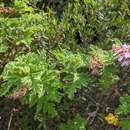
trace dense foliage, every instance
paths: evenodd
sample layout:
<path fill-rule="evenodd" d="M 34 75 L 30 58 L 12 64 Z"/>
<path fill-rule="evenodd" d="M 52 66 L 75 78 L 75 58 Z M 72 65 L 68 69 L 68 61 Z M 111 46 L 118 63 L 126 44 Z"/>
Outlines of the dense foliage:
<path fill-rule="evenodd" d="M 66 0 L 44 0 L 5 0 L 0 2 L 0 129 L 3 130 L 59 130 L 130 130 L 130 63 L 130 4 L 129 0 Z"/>

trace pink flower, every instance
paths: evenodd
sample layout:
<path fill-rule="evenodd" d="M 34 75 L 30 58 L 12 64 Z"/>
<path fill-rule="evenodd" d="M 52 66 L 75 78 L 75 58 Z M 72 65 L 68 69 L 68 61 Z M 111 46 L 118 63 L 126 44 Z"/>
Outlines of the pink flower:
<path fill-rule="evenodd" d="M 129 58 L 130 58 L 130 53 L 126 52 L 128 53 L 125 53 L 124 55 L 126 59 Z"/>
<path fill-rule="evenodd" d="M 90 61 L 90 68 L 92 71 L 90 72 L 94 75 L 97 75 L 98 73 L 98 69 L 102 67 L 102 63 L 94 56 L 93 56 Z"/>
<path fill-rule="evenodd" d="M 130 64 L 130 45 L 125 44 L 121 45 L 114 45 L 116 44 L 112 45 L 112 50 L 115 56 L 116 54 L 118 57 L 118 62 L 120 62 L 122 67 L 125 66 L 129 66 Z"/>

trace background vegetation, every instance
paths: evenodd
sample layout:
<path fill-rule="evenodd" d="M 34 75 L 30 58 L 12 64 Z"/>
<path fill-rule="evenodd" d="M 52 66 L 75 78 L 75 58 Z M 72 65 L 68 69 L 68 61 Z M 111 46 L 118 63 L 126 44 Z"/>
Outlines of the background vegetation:
<path fill-rule="evenodd" d="M 130 40 L 130 4 L 129 0 L 5 0 L 1 0 L 0 13 L 0 129 L 3 130 L 130 130 L 130 68 L 129 63 L 130 48 L 129 44 Z"/>

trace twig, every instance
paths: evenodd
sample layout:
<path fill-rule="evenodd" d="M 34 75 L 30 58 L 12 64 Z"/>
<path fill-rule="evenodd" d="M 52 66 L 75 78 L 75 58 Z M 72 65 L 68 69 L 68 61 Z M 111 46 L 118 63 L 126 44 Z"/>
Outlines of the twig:
<path fill-rule="evenodd" d="M 6 130 L 10 130 L 11 122 L 12 122 L 13 112 L 11 111 L 10 117 L 8 125 L 8 129 Z"/>
<path fill-rule="evenodd" d="M 91 118 L 92 118 L 90 122 L 90 126 L 94 121 L 95 119 L 98 114 L 99 108 L 99 104 L 97 102 L 96 106 L 97 104 L 97 107 L 95 111 L 91 113 L 89 113 L 89 117 L 87 119 L 87 123 L 90 119 Z"/>

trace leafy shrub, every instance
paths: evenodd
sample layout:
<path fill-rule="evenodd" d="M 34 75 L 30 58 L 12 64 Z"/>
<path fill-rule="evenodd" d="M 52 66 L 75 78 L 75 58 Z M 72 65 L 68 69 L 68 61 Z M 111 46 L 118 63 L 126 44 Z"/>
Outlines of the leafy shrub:
<path fill-rule="evenodd" d="M 129 72 L 130 74 L 129 66 L 121 66 L 120 62 L 122 63 L 130 59 L 126 56 L 130 55 L 129 48 L 129 28 L 130 2 L 127 0 L 111 0 L 107 1 L 101 0 L 82 0 L 66 1 L 62 0 L 58 1 L 39 1 L 15 0 L 8 4 L 4 0 L 4 4 L 1 4 L 0 13 L 0 87 L 0 103 L 3 107 L 4 114 L 6 110 L 12 114 L 14 119 L 12 119 L 11 124 L 24 124 L 23 126 L 19 125 L 16 129 L 26 129 L 31 130 L 35 129 L 39 130 L 43 129 L 48 130 L 52 129 L 53 130 L 59 129 L 60 130 L 74 130 L 72 129 L 83 130 L 89 128 L 93 130 L 101 129 L 105 129 L 106 125 L 104 118 L 106 113 L 112 113 L 115 111 L 120 121 L 118 125 L 113 127 L 109 124 L 107 129 L 113 129 L 118 126 L 125 130 L 129 129 L 129 111 L 130 101 L 129 94 L 130 90 L 129 85 Z M 14 107 L 19 107 L 24 108 L 21 112 L 23 117 L 18 116 L 20 121 L 15 121 L 15 116 Z M 2 129 L 9 127 L 8 129 L 15 129 L 9 123 L 4 126 L 0 127 Z M 125 60 L 123 58 L 119 63 L 119 56 L 122 57 L 122 49 L 123 49 Z M 113 52 L 113 45 L 118 45 L 123 46 L 120 50 L 117 46 Z M 30 121 L 34 122 L 35 126 L 29 125 Z M 4 120 L 4 116 L 0 114 L 2 121 Z M 26 115 L 26 110 L 30 112 L 29 115 Z M 14 103 L 15 105 L 11 106 L 10 103 Z M 6 118 L 10 116 L 5 114 Z M 2 112 L 2 106 L 0 109 Z M 9 7 L 4 7 L 8 5 Z M 4 105 L 4 100 L 6 100 Z"/>
<path fill-rule="evenodd" d="M 66 124 L 62 124 L 59 129 L 60 130 L 66 130 L 70 129 L 71 130 L 71 129 L 80 130 L 86 130 L 85 126 L 85 122 L 84 119 L 81 119 L 83 118 L 78 115 L 76 115 L 76 117 L 71 121 L 70 121 Z"/>

